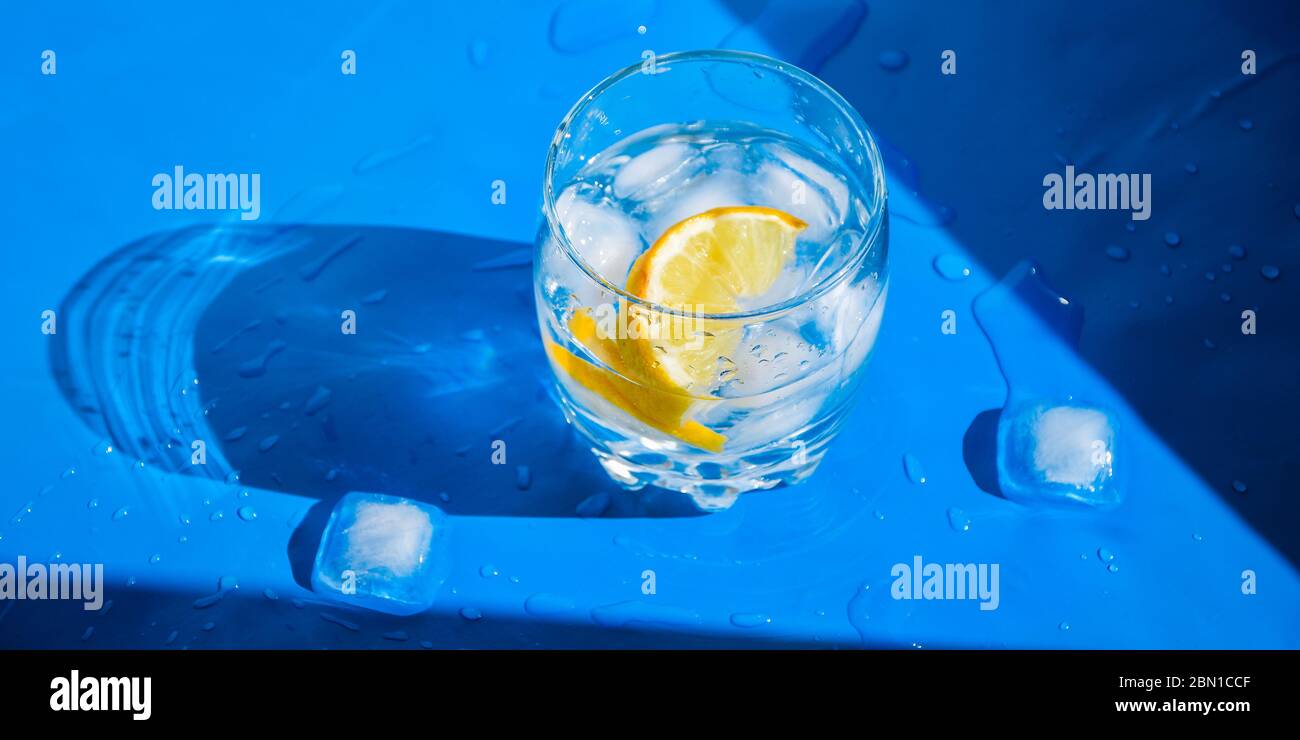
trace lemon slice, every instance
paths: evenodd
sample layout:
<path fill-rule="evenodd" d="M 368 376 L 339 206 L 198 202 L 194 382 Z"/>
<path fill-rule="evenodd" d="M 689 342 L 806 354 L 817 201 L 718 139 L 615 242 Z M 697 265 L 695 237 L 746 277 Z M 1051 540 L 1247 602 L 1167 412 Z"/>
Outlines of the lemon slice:
<path fill-rule="evenodd" d="M 602 337 L 596 330 L 596 323 L 586 309 L 575 312 L 569 323 L 570 331 L 576 341 L 585 347 L 610 368 L 599 367 L 547 338 L 545 343 L 547 351 L 556 367 L 605 400 L 651 427 L 682 440 L 693 446 L 714 452 L 721 452 L 726 437 L 692 420 L 684 420 L 683 416 L 693 404 L 693 400 L 671 390 L 654 387 L 637 369 L 624 366 L 618 340 Z"/>
<path fill-rule="evenodd" d="M 736 312 L 744 299 L 760 296 L 770 290 L 794 254 L 797 235 L 808 225 L 799 219 L 778 209 L 746 206 L 716 208 L 691 217 L 669 228 L 631 267 L 627 291 L 651 302 L 684 312 L 682 317 L 635 306 L 629 309 L 633 323 L 648 337 L 623 345 L 625 365 L 642 364 L 659 385 L 679 389 L 690 395 L 706 395 L 717 384 L 721 361 L 724 365 L 740 341 L 742 328 L 734 323 L 692 319 L 691 315 Z M 640 357 L 634 361 L 629 350 Z"/>
<path fill-rule="evenodd" d="M 632 266 L 627 286 L 629 294 L 680 311 L 682 315 L 653 311 L 642 306 L 627 306 L 618 320 L 629 329 L 625 334 L 601 330 L 589 309 L 576 310 L 567 323 L 571 337 L 604 366 L 598 366 L 548 339 L 544 344 L 555 367 L 597 395 L 651 427 L 701 449 L 720 453 L 727 438 L 688 417 L 718 382 L 720 360 L 733 353 L 741 338 L 742 328 L 723 322 L 694 318 L 694 314 L 736 312 L 744 298 L 760 296 L 771 288 L 793 255 L 797 235 L 807 224 L 777 209 L 755 207 L 725 207 L 695 215 L 669 228 Z"/>

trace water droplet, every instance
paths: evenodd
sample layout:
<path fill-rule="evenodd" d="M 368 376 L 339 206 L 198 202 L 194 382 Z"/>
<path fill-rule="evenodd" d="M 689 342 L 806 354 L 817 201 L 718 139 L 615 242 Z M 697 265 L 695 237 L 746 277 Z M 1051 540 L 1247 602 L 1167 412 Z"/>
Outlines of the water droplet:
<path fill-rule="evenodd" d="M 971 275 L 972 271 L 965 259 L 958 255 L 949 253 L 936 255 L 932 262 L 933 269 L 942 277 L 951 281 L 958 281 L 963 280 Z"/>
<path fill-rule="evenodd" d="M 887 71 L 894 72 L 898 71 L 906 67 L 909 61 L 909 57 L 906 52 L 899 50 L 887 50 L 881 52 L 879 56 L 879 63 L 882 68 Z"/>
<path fill-rule="evenodd" d="M 1130 253 L 1128 249 L 1122 246 L 1114 245 L 1110 245 L 1105 248 L 1106 256 L 1115 261 L 1121 262 L 1126 261 L 1130 258 Z"/>
<path fill-rule="evenodd" d="M 480 576 L 486 578 L 496 577 L 500 575 L 499 571 L 494 565 L 486 564 L 479 569 Z"/>
<path fill-rule="evenodd" d="M 184 544 L 188 543 L 188 538 L 185 534 L 178 537 L 177 542 L 180 544 Z"/>
<path fill-rule="evenodd" d="M 75 468 L 70 467 L 63 471 L 63 472 L 60 476 L 61 479 L 66 479 L 77 474 Z"/>
<path fill-rule="evenodd" d="M 905 453 L 903 457 L 903 464 L 905 473 L 909 480 L 917 484 L 922 484 L 926 483 L 927 479 L 924 468 L 920 460 L 916 456 L 911 453 Z"/>
<path fill-rule="evenodd" d="M 1198 532 L 1194 532 L 1192 536 L 1195 541 L 1199 542 L 1203 541 L 1203 536 Z"/>
<path fill-rule="evenodd" d="M 465 607 L 459 610 L 459 613 L 462 618 L 468 621 L 477 621 L 482 619 L 483 615 L 481 611 L 472 607 Z"/>
<path fill-rule="evenodd" d="M 1245 482 L 1238 480 L 1233 480 L 1232 485 L 1233 489 L 1238 493 L 1243 494 L 1247 492 L 1247 485 Z"/>
<path fill-rule="evenodd" d="M 1248 118 L 1241 118 L 1238 123 L 1240 128 L 1244 131 L 1250 131 L 1253 129 L 1254 125 L 1253 121 Z"/>
<path fill-rule="evenodd" d="M 954 531 L 961 532 L 966 532 L 970 530 L 972 522 L 968 515 L 960 508 L 953 507 L 947 510 L 947 517 L 949 525 Z"/>
<path fill-rule="evenodd" d="M 1247 252 L 1245 248 L 1238 244 L 1233 244 L 1228 247 L 1228 252 L 1233 259 L 1242 260 L 1246 258 Z"/>
<path fill-rule="evenodd" d="M 1189 174 L 1197 174 L 1198 170 L 1198 166 L 1193 162 L 1188 161 L 1184 166 L 1185 171 Z"/>
<path fill-rule="evenodd" d="M 1068 631 L 1071 629 L 1071 625 L 1067 621 L 1063 621 L 1059 623 L 1058 628 L 1061 631 Z"/>
<path fill-rule="evenodd" d="M 266 452 L 273 448 L 279 440 L 279 435 L 272 434 L 264 438 L 259 442 L 258 447 L 261 452 Z"/>
<path fill-rule="evenodd" d="M 313 416 L 323 408 L 329 404 L 332 398 L 332 390 L 324 386 L 318 385 L 304 404 L 303 413 L 308 416 Z"/>
<path fill-rule="evenodd" d="M 772 621 L 768 615 L 759 613 L 735 613 L 731 615 L 729 620 L 732 625 L 739 628 L 750 629 L 761 627 L 770 624 Z"/>
<path fill-rule="evenodd" d="M 96 498 L 91 498 L 87 503 L 87 508 L 92 510 L 98 508 L 99 504 L 99 500 Z"/>
<path fill-rule="evenodd" d="M 223 511 L 219 510 L 212 513 L 209 518 L 211 522 L 216 522 L 220 521 L 224 519 L 224 515 Z"/>
<path fill-rule="evenodd" d="M 277 601 L 279 598 L 278 594 L 270 588 L 265 588 L 263 592 L 264 597 L 268 600 L 273 601 Z"/>
<path fill-rule="evenodd" d="M 1207 281 L 1211 282 L 1215 281 L 1217 276 L 1215 272 L 1211 271 L 1208 271 L 1204 274 Z"/>
<path fill-rule="evenodd" d="M 533 616 L 541 618 L 552 618 L 568 614 L 576 609 L 576 604 L 567 598 L 550 594 L 540 593 L 529 596 L 525 601 L 524 607 L 526 612 Z"/>
<path fill-rule="evenodd" d="M 479 39 L 471 42 L 468 47 L 468 55 L 473 66 L 481 68 L 485 66 L 489 57 L 489 45 L 484 41 Z"/>
<path fill-rule="evenodd" d="M 149 564 L 157 564 L 162 561 L 162 556 L 159 554 L 153 554 L 149 559 Z"/>
<path fill-rule="evenodd" d="M 123 506 L 114 512 L 111 518 L 115 521 L 119 521 L 124 519 L 129 516 L 129 507 Z"/>
<path fill-rule="evenodd" d="M 1097 550 L 1097 555 L 1103 563 L 1107 563 L 1111 562 L 1116 558 L 1113 552 L 1106 548 L 1102 547 Z"/>
<path fill-rule="evenodd" d="M 263 353 L 240 364 L 237 370 L 238 376 L 246 378 L 255 378 L 263 376 L 267 371 L 267 363 L 275 356 L 287 348 L 287 344 L 283 341 L 278 339 L 270 342 L 267 348 Z"/>
<path fill-rule="evenodd" d="M 1118 564 L 1112 562 L 1107 566 L 1107 570 L 1112 573 L 1118 573 L 1120 569 Z"/>
<path fill-rule="evenodd" d="M 251 522 L 257 518 L 257 513 L 252 507 L 248 506 L 238 508 L 237 513 L 239 518 L 247 522 Z"/>
<path fill-rule="evenodd" d="M 1277 280 L 1280 276 L 1280 269 L 1274 265 L 1263 265 L 1260 269 L 1261 276 L 1270 281 Z"/>
<path fill-rule="evenodd" d="M 202 624 L 202 631 L 210 631 L 214 630 L 216 626 L 215 622 L 210 621 Z"/>
<path fill-rule="evenodd" d="M 647 33 L 647 27 L 644 25 L 639 25 L 637 29 L 637 34 L 643 35 Z"/>
<path fill-rule="evenodd" d="M 1180 246 L 1182 242 L 1180 234 L 1175 231 L 1167 231 L 1164 236 L 1164 240 L 1167 246 L 1172 247 L 1176 247 Z"/>
<path fill-rule="evenodd" d="M 611 503 L 611 498 L 609 493 L 602 491 L 589 496 L 577 505 L 576 512 L 580 517 L 587 518 L 595 518 L 600 516 L 607 510 Z"/>
<path fill-rule="evenodd" d="M 524 465 L 520 465 L 516 467 L 516 487 L 520 490 L 526 490 L 531 486 L 532 480 L 531 472 L 528 466 Z"/>
<path fill-rule="evenodd" d="M 1172 272 L 1171 268 L 1166 264 L 1162 263 L 1159 267 L 1160 273 L 1164 276 L 1171 276 Z"/>
<path fill-rule="evenodd" d="M 223 593 L 220 592 L 208 595 L 194 600 L 193 605 L 194 609 L 199 610 L 208 608 L 220 602 L 224 595 Z"/>
<path fill-rule="evenodd" d="M 321 612 L 319 615 L 322 620 L 336 625 L 353 632 L 360 632 L 360 625 L 328 612 Z"/>

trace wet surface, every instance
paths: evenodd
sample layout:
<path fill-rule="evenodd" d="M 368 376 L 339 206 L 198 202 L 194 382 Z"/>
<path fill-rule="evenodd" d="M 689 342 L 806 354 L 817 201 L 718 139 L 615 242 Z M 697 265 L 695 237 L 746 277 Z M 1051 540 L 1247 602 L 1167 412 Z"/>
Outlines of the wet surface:
<path fill-rule="evenodd" d="M 1287 167 L 1294 113 L 1279 92 L 1295 81 L 1293 20 L 1258 14 L 1225 23 L 1191 14 L 1123 19 L 1135 36 L 1107 32 L 1118 15 L 1089 9 L 1070 19 L 1069 85 L 1061 83 L 1057 38 L 1031 32 L 1028 24 L 1065 22 L 1044 7 L 1019 18 L 967 18 L 959 5 L 921 20 L 901 4 L 828 2 L 822 28 L 778 3 L 644 4 L 644 18 L 592 17 L 578 3 L 516 7 L 506 27 L 497 8 L 468 8 L 451 19 L 400 2 L 255 28 L 224 10 L 191 10 L 200 38 L 175 33 L 144 10 L 88 20 L 21 13 L 17 26 L 61 30 L 62 51 L 59 77 L 14 76 L 17 103 L 0 114 L 0 134 L 46 154 L 17 159 L 6 193 L 13 249 L 0 298 L 13 321 L 0 326 L 11 377 L 0 397 L 9 412 L 0 529 L 1 559 L 105 563 L 109 610 L 51 601 L 0 604 L 0 645 L 26 647 L 362 647 L 703 645 L 1117 647 L 1295 647 L 1294 490 L 1294 348 L 1280 318 L 1294 312 L 1296 174 Z M 818 474 L 804 486 L 748 496 L 723 515 L 695 516 L 674 494 L 629 495 L 610 486 L 567 428 L 539 382 L 529 263 L 545 146 L 566 108 L 602 76 L 653 51 L 711 47 L 724 39 L 810 65 L 848 97 L 883 138 L 891 185 L 891 301 L 859 405 Z M 1086 308 L 1078 355 L 1060 361 L 1094 393 L 1116 391 L 1115 413 L 1132 448 L 1127 500 L 1110 514 L 1024 507 L 1000 497 L 988 442 L 1008 385 L 970 304 L 1024 256 L 1040 261 L 1056 288 Z M 332 502 L 347 490 L 374 490 L 431 502 L 450 513 L 449 574 L 429 613 L 403 619 L 326 603 L 309 590 L 310 564 Z M 150 210 L 148 178 L 174 165 L 263 174 L 263 221 L 250 229 L 229 213 Z M 1115 212 L 1062 213 L 1039 210 L 1042 176 L 1065 165 L 1156 174 L 1153 219 L 1141 224 Z M 1001 564 L 1000 606 L 893 598 L 891 567 L 920 555 L 928 562 Z M 314 64 L 316 39 L 344 38 L 359 51 L 357 77 L 340 76 L 335 50 Z M 1261 74 L 1233 85 L 1241 48 L 1261 48 Z M 265 55 L 231 55 L 215 38 L 260 43 Z M 939 50 L 958 49 L 958 76 L 939 75 Z M 1240 335 L 1242 307 L 1258 308 L 1260 334 Z M 58 311 L 58 334 L 36 331 L 44 309 Z M 1251 597 L 1240 591 L 1245 570 L 1267 585 Z M 507 464 L 491 464 L 493 439 L 507 442 Z M 354 310 L 357 334 L 342 334 L 343 310 Z M 193 465 L 193 440 L 205 440 L 206 464 Z M 491 200 L 495 180 L 508 186 L 506 204 Z M 92 169 L 103 187 L 75 188 Z M 192 61 L 158 67 L 160 54 Z"/>

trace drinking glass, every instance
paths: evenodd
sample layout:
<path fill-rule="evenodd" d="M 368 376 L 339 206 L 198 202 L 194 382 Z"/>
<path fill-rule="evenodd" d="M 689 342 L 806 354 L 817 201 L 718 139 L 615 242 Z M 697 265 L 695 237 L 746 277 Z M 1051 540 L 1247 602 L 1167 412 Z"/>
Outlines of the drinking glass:
<path fill-rule="evenodd" d="M 730 507 L 740 493 L 800 482 L 813 473 L 847 415 L 880 326 L 887 290 L 887 218 L 885 174 L 877 147 L 858 113 L 830 87 L 802 69 L 766 56 L 728 51 L 694 51 L 666 55 L 617 71 L 583 96 L 562 120 L 549 147 L 534 265 L 534 292 L 541 334 L 555 378 L 554 397 L 611 478 L 631 490 L 651 485 L 688 493 L 703 510 Z M 670 285 L 681 271 L 699 282 L 755 287 L 724 306 L 647 298 L 647 285 Z M 738 224 L 704 259 L 671 260 L 672 244 L 729 219 Z M 777 233 L 790 235 L 783 251 L 763 246 Z M 765 261 L 752 255 L 782 255 Z"/>

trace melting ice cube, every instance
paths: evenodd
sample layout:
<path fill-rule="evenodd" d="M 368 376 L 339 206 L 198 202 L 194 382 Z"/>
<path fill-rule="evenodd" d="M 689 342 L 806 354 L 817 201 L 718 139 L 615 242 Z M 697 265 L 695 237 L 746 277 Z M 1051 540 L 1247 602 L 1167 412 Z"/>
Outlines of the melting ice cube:
<path fill-rule="evenodd" d="M 771 144 L 763 153 L 771 159 L 764 159 L 757 170 L 758 185 L 769 201 L 808 223 L 809 228 L 802 238 L 822 242 L 832 237 L 846 218 L 849 210 L 849 190 L 846 183 L 823 167 L 783 146 Z"/>
<path fill-rule="evenodd" d="M 655 147 L 633 158 L 620 168 L 613 182 L 614 194 L 620 198 L 636 197 L 643 201 L 681 184 L 694 174 L 702 164 L 696 148 L 684 143 L 670 143 Z"/>
<path fill-rule="evenodd" d="M 428 609 L 446 576 L 446 516 L 440 509 L 425 503 L 378 494 L 353 492 L 344 496 L 335 507 L 327 524 L 313 569 L 312 582 L 314 591 L 343 603 L 398 615 L 413 614 Z"/>
<path fill-rule="evenodd" d="M 746 177 L 737 171 L 720 170 L 698 176 L 675 187 L 671 192 L 671 197 L 661 199 L 646 207 L 651 211 L 647 224 L 648 233 L 660 235 L 682 220 L 715 208 L 742 205 L 750 202 Z"/>
<path fill-rule="evenodd" d="M 1116 434 L 1112 417 L 1100 408 L 1071 402 L 1058 405 L 1038 402 L 1009 403 L 999 419 L 997 460 L 1001 490 L 1009 498 L 1026 502 L 1071 502 L 1097 507 L 1108 507 L 1120 503 L 1121 492 L 1116 480 Z"/>
<path fill-rule="evenodd" d="M 628 272 L 634 259 L 640 252 L 643 246 L 634 222 L 614 205 L 604 201 L 596 203 L 584 199 L 573 186 L 561 193 L 556 204 L 556 212 L 575 249 L 594 270 L 614 283 L 621 284 Z"/>

